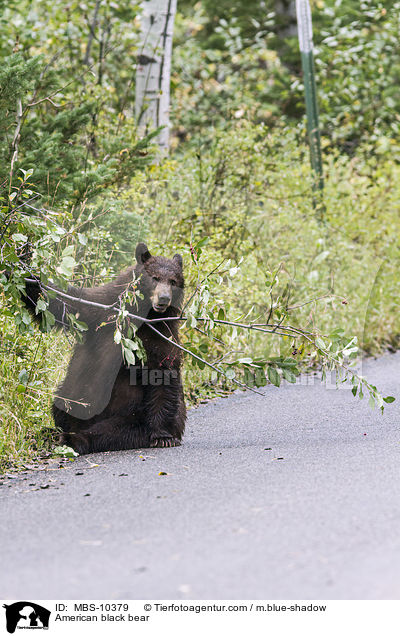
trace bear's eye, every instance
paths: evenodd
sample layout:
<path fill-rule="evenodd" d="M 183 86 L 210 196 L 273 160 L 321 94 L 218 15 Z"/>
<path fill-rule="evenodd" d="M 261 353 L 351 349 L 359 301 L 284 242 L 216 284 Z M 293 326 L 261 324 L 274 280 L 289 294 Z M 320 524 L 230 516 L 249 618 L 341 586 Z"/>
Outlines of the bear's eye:
<path fill-rule="evenodd" d="M 154 281 L 159 282 L 160 278 L 156 276 L 154 276 L 152 277 Z"/>
<path fill-rule="evenodd" d="M 172 279 L 170 281 L 171 286 L 176 286 L 177 284 L 176 280 Z"/>

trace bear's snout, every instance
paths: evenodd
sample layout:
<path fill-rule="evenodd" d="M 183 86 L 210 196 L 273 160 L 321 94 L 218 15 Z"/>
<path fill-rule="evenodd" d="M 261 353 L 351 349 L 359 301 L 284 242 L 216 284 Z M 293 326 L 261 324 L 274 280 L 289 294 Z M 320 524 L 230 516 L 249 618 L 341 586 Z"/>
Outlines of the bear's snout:
<path fill-rule="evenodd" d="M 163 295 L 159 295 L 158 300 L 158 304 L 161 305 L 165 305 L 169 304 L 171 300 L 170 295 L 164 294 Z"/>
<path fill-rule="evenodd" d="M 153 307 L 155 311 L 159 312 L 163 312 L 170 306 L 172 298 L 172 293 L 171 288 L 167 285 L 158 285 L 155 290 L 152 301 Z"/>

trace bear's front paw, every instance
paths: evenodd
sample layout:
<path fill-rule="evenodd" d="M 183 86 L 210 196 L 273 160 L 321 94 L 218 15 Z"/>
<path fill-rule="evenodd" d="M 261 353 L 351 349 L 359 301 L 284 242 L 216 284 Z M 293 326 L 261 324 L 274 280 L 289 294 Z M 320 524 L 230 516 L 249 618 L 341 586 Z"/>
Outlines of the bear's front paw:
<path fill-rule="evenodd" d="M 179 439 L 170 437 L 161 437 L 159 438 L 155 438 L 150 441 L 150 447 L 173 447 L 181 445 L 181 441 Z"/>
<path fill-rule="evenodd" d="M 87 437 L 81 434 L 72 432 L 70 433 L 61 433 L 60 444 L 68 446 L 72 448 L 80 455 L 86 454 L 90 453 L 90 445 Z"/>

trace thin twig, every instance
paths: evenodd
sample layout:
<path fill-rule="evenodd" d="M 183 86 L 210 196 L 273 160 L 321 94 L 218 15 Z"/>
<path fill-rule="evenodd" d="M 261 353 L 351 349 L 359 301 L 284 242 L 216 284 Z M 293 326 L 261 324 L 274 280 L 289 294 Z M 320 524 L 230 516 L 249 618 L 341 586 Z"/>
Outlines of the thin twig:
<path fill-rule="evenodd" d="M 312 332 L 306 332 L 296 328 L 279 324 L 275 325 L 246 323 L 240 323 L 232 321 L 213 319 L 214 323 L 267 333 L 282 335 L 289 335 L 277 330 L 278 328 L 292 331 L 298 335 L 305 337 L 307 333 L 313 336 Z M 119 312 L 116 303 L 107 305 L 84 299 L 77 296 L 73 296 L 52 287 L 41 282 L 37 279 L 31 279 L 27 278 L 25 282 L 35 282 L 44 288 L 54 292 L 58 295 L 69 300 L 88 305 L 98 307 L 105 310 L 115 309 L 117 314 Z M 186 321 L 188 316 L 175 316 L 151 319 L 138 315 L 129 312 L 127 315 L 136 320 L 140 320 L 149 325 L 153 323 L 175 321 Z M 210 321 L 209 318 L 196 318 L 195 319 L 200 322 Z"/>
<path fill-rule="evenodd" d="M 16 123 L 17 123 L 11 147 L 13 152 L 11 162 L 10 168 L 9 187 L 9 193 L 11 192 L 13 175 L 14 165 L 18 158 L 18 148 L 20 136 L 21 127 L 23 118 L 22 103 L 21 99 L 17 99 L 17 104 Z"/>
<path fill-rule="evenodd" d="M 97 26 L 98 20 L 98 14 L 101 2 L 101 0 L 97 0 L 96 3 L 92 23 L 88 25 L 89 27 L 89 37 L 83 62 L 84 65 L 88 65 L 89 63 L 91 48 L 93 40 L 95 37 L 95 30 Z"/>

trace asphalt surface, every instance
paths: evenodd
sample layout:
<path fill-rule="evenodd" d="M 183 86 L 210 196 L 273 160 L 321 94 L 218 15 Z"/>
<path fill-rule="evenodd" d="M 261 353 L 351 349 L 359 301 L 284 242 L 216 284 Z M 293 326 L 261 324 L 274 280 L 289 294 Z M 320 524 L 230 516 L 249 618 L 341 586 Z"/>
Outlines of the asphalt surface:
<path fill-rule="evenodd" d="M 349 390 L 326 389 L 317 381 L 280 387 L 266 387 L 264 396 L 241 392 L 191 410 L 183 447 L 82 456 L 62 469 L 56 463 L 46 470 L 29 472 L 14 479 L 4 479 L 0 488 L 0 599 L 400 599 L 400 354 L 389 355 L 363 363 L 363 373 L 387 395 L 397 396 L 397 401 L 387 407 L 383 416 L 352 396 Z"/>

